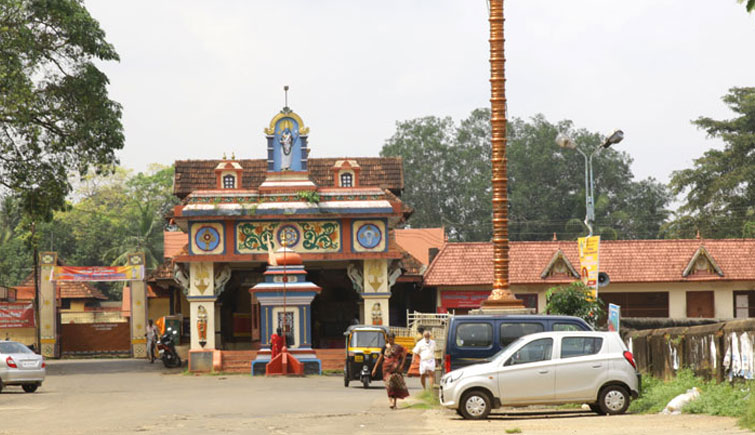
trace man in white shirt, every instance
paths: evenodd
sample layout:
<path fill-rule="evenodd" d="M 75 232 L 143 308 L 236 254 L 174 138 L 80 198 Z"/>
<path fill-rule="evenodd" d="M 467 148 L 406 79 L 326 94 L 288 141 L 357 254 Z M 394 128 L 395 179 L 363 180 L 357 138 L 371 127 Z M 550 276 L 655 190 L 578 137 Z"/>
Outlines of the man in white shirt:
<path fill-rule="evenodd" d="M 420 357 L 419 370 L 422 387 L 432 389 L 434 379 L 435 367 L 435 355 L 436 345 L 435 341 L 431 339 L 430 331 L 426 330 L 423 335 L 423 339 L 417 342 L 412 352 L 415 358 Z M 426 387 L 426 378 L 428 384 Z"/>

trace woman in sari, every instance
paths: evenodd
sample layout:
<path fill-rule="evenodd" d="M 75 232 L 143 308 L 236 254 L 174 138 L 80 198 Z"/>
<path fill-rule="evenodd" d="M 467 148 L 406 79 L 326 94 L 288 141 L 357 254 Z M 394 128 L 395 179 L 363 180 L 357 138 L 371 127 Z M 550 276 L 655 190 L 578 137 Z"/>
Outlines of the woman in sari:
<path fill-rule="evenodd" d="M 403 377 L 402 370 L 406 357 L 406 352 L 403 347 L 395 343 L 395 334 L 389 332 L 386 337 L 387 342 L 374 366 L 372 375 L 374 376 L 379 365 L 382 361 L 382 369 L 383 377 L 391 409 L 395 409 L 397 399 L 402 399 L 409 396 L 409 394 Z"/>

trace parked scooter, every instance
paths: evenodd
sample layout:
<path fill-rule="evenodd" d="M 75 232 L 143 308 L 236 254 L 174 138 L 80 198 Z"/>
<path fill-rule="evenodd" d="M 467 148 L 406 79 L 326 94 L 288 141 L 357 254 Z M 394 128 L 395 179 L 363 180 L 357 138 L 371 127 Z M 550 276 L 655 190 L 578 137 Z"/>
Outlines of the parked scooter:
<path fill-rule="evenodd" d="M 158 355 L 162 360 L 166 368 L 173 368 L 181 366 L 182 362 L 175 349 L 174 332 L 172 328 L 168 327 L 165 334 L 163 334 L 157 344 L 158 351 Z"/>

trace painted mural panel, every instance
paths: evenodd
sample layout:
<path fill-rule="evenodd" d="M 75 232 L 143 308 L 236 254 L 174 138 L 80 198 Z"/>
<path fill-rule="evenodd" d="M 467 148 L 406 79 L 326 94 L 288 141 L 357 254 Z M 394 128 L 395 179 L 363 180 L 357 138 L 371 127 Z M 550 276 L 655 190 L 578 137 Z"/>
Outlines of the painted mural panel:
<path fill-rule="evenodd" d="M 191 224 L 190 231 L 190 253 L 193 255 L 216 255 L 225 253 L 225 242 L 224 238 L 225 234 L 223 223 L 213 222 L 198 222 Z"/>
<path fill-rule="evenodd" d="M 387 250 L 387 241 L 386 222 L 383 220 L 355 220 L 352 224 L 352 250 L 355 252 L 383 252 Z"/>
<path fill-rule="evenodd" d="M 339 221 L 315 221 L 274 222 L 270 221 L 246 222 L 238 223 L 236 227 L 236 252 L 242 254 L 267 253 L 268 241 L 272 241 L 273 248 L 277 249 L 284 245 L 300 253 L 325 253 L 340 252 L 342 244 L 341 225 Z"/>

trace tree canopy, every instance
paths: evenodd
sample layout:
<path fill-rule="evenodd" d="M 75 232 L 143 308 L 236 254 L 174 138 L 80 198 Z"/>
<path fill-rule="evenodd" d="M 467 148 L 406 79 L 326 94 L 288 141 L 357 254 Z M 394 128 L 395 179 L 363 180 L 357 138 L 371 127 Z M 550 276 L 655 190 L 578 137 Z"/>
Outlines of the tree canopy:
<path fill-rule="evenodd" d="M 109 99 L 107 89 L 108 79 L 93 63 L 97 60 L 104 61 L 119 60 L 114 47 L 106 41 L 104 32 L 79 0 L 3 0 L 0 10 L 0 187 L 4 196 L 10 194 L 18 198 L 18 206 L 26 214 L 45 221 L 52 218 L 53 211 L 62 209 L 70 189 L 69 176 L 73 171 L 84 176 L 91 167 L 100 172 L 116 161 L 115 151 L 122 148 L 124 140 L 121 122 L 121 105 Z"/>
<path fill-rule="evenodd" d="M 416 210 L 409 222 L 414 227 L 445 226 L 451 239 L 461 241 L 489 241 L 492 232 L 490 114 L 488 109 L 478 109 L 456 126 L 451 118 L 426 117 L 397 123 L 396 133 L 387 140 L 381 152 L 382 156 L 400 156 L 404 158 L 405 189 L 401 198 Z M 527 121 L 515 118 L 508 123 L 509 235 L 511 240 L 548 240 L 556 233 L 560 239 L 572 239 L 585 234 L 584 163 L 582 156 L 571 150 L 559 149 L 553 141 L 558 132 L 568 132 L 579 146 L 591 150 L 601 142 L 599 134 L 575 128 L 569 120 L 551 124 L 540 114 Z M 596 195 L 596 233 L 608 239 L 625 238 L 655 238 L 668 215 L 667 206 L 671 198 L 665 186 L 651 178 L 635 182 L 630 169 L 631 159 L 626 153 L 608 149 L 594 158 Z"/>
<path fill-rule="evenodd" d="M 122 168 L 109 169 L 110 175 L 89 174 L 73 185 L 72 201 L 65 210 L 56 212 L 51 222 L 39 224 L 35 230 L 40 248 L 57 251 L 60 259 L 70 265 L 87 266 L 122 264 L 123 253 L 141 251 L 145 253 L 148 268 L 153 268 L 163 261 L 163 231 L 166 227 L 165 214 L 178 200 L 172 194 L 173 167 L 152 165 L 147 172 L 134 175 Z M 19 199 L 7 197 L 0 201 L 0 236 L 8 238 L 0 247 L 0 285 L 7 286 L 18 285 L 32 269 L 32 253 L 28 241 L 31 235 L 17 204 Z M 106 283 L 97 283 L 99 287 L 112 297 L 116 297 L 121 287 Z"/>
<path fill-rule="evenodd" d="M 694 160 L 693 168 L 673 172 L 670 186 L 674 194 L 684 194 L 684 200 L 675 219 L 667 225 L 664 231 L 668 237 L 694 237 L 698 230 L 705 238 L 746 237 L 755 237 L 755 87 L 731 88 L 722 99 L 737 116 L 727 120 L 715 120 L 708 117 L 700 117 L 692 123 L 706 132 L 709 137 L 720 139 L 723 143 L 723 149 L 714 148 L 705 152 L 702 157 Z"/>

